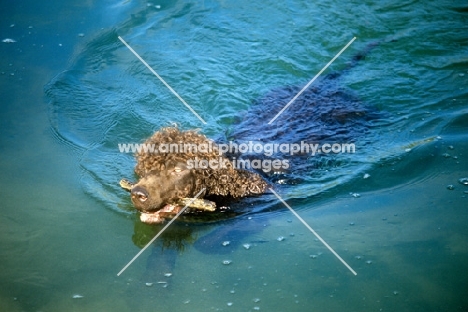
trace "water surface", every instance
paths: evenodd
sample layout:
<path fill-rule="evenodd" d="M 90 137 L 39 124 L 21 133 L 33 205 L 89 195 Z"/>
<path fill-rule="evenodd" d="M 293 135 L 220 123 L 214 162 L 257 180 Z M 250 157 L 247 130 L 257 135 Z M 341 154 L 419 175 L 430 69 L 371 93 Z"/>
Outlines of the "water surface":
<path fill-rule="evenodd" d="M 457 181 L 468 176 L 466 161 L 467 93 L 466 7 L 457 2 L 347 3 L 293 1 L 286 3 L 214 2 L 107 2 L 97 5 L 68 2 L 43 7 L 36 4 L 14 5 L 3 11 L 4 24 L 0 27 L 1 39 L 12 38 L 18 42 L 1 45 L 0 81 L 3 97 L 1 124 L 2 207 L 1 212 L 1 279 L 0 305 L 6 310 L 188 310 L 286 310 L 290 311 L 381 310 L 465 310 L 468 304 L 465 298 L 467 259 L 466 203 L 468 187 Z M 359 274 L 354 277 L 317 239 L 269 194 L 261 201 L 262 213 L 255 213 L 257 201 L 246 201 L 254 213 L 213 224 L 180 224 L 171 230 L 185 233 L 184 249 L 166 257 L 174 263 L 157 262 L 171 251 L 160 252 L 165 240 L 160 240 L 119 277 L 115 275 L 158 230 L 140 223 L 125 192 L 118 187 L 120 177 L 131 177 L 134 164 L 132 155 L 119 153 L 118 143 L 141 142 L 154 131 L 175 121 L 184 129 L 198 128 L 212 139 L 229 135 L 258 101 L 280 87 L 305 85 L 355 35 L 357 39 L 323 75 L 342 71 L 353 57 L 372 42 L 380 42 L 357 66 L 343 74 L 336 83 L 368 110 L 380 115 L 366 125 L 365 135 L 356 140 L 358 151 L 352 155 L 342 155 L 313 172 L 301 173 L 301 184 L 276 185 L 290 204 Z M 187 110 L 117 38 L 121 36 L 208 122 L 205 126 Z M 208 248 L 199 242 L 210 233 L 231 243 Z M 158 282 L 162 266 L 171 269 L 168 288 Z"/>

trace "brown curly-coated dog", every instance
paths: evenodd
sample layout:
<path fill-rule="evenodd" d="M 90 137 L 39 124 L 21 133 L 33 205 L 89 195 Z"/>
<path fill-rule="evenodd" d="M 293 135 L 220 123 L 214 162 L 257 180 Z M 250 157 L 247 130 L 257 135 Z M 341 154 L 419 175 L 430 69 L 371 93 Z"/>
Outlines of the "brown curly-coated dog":
<path fill-rule="evenodd" d="M 173 212 L 180 199 L 192 198 L 203 189 L 205 189 L 198 198 L 215 195 L 235 198 L 263 194 L 268 184 L 257 174 L 246 170 L 233 168 L 232 164 L 224 154 L 220 153 L 216 144 L 211 140 L 193 130 L 183 131 L 174 126 L 163 128 L 155 133 L 143 143 L 147 146 L 154 147 L 154 152 L 142 151 L 136 154 L 137 164 L 134 170 L 140 180 L 134 184 L 128 183 L 121 186 L 131 192 L 131 199 L 136 209 L 142 212 L 142 222 L 157 223 L 162 221 L 162 215 L 156 214 L 151 219 L 147 216 L 158 211 Z M 184 144 L 188 145 L 205 146 L 205 149 L 181 149 Z M 210 164 L 209 166 L 196 166 L 201 163 Z M 168 150 L 172 143 L 173 150 Z M 169 210 L 167 206 L 173 205 Z"/>

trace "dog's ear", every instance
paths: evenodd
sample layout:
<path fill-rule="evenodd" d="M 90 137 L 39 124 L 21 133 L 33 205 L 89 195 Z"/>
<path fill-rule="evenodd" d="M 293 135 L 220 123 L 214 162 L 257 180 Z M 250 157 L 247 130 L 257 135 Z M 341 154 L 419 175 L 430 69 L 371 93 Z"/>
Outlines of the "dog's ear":
<path fill-rule="evenodd" d="M 186 161 L 179 159 L 172 159 L 165 162 L 165 170 L 178 173 L 187 171 L 190 169 Z"/>

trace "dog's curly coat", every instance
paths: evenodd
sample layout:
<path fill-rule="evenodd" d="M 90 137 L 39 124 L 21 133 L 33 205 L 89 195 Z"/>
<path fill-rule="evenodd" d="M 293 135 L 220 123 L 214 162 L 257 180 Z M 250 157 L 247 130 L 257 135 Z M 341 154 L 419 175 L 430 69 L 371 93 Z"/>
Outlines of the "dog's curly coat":
<path fill-rule="evenodd" d="M 209 144 L 212 148 L 206 152 L 194 151 L 195 150 L 173 152 L 169 151 L 146 152 L 142 151 L 136 154 L 137 164 L 134 172 L 141 178 L 132 188 L 132 200 L 136 208 L 141 211 L 155 211 L 162 208 L 166 204 L 174 202 L 181 198 L 193 197 L 205 187 L 205 191 L 200 197 L 214 195 L 231 197 L 235 198 L 263 194 L 268 184 L 258 174 L 245 170 L 233 168 L 231 161 L 224 155 L 220 155 L 217 145 L 211 140 L 194 130 L 182 131 L 176 126 L 161 128 L 143 143 L 149 146 L 158 147 L 162 145 L 170 146 L 170 144 L 191 144 L 199 146 L 203 144 Z M 196 157 L 207 161 L 214 160 L 218 163 L 223 160 L 226 168 L 209 168 L 203 169 L 187 166 L 189 160 L 194 161 Z M 133 194 L 142 196 L 143 200 L 139 200 L 139 196 Z"/>

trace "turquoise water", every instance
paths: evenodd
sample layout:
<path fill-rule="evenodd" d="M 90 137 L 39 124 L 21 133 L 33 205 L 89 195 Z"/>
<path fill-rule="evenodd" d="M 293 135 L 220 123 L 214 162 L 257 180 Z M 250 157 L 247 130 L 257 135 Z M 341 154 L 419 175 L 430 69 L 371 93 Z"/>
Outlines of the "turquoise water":
<path fill-rule="evenodd" d="M 466 296 L 468 263 L 467 198 L 468 187 L 458 181 L 468 175 L 466 133 L 468 122 L 467 11 L 463 2 L 348 3 L 293 1 L 285 3 L 215 2 L 104 2 L 97 4 L 68 1 L 45 5 L 25 2 L 8 6 L 1 10 L 0 39 L 11 38 L 16 43 L 0 43 L 0 81 L 2 100 L 0 147 L 1 162 L 0 255 L 0 308 L 7 311 L 93 311 L 97 310 L 182 311 L 229 310 L 238 311 L 350 311 L 465 311 L 468 307 Z M 131 177 L 134 164 L 132 155 L 118 153 L 118 143 L 140 142 L 157 129 L 175 122 L 185 129 L 198 128 L 205 134 L 216 139 L 226 133 L 257 99 L 282 86 L 303 86 L 355 36 L 356 40 L 324 74 L 344 69 L 351 58 L 373 42 L 381 42 L 356 67 L 342 75 L 337 83 L 381 115 L 358 141 L 357 153 L 338 158 L 343 165 L 320 168 L 303 183 L 278 187 L 283 198 L 358 272 L 355 277 L 288 211 L 267 194 L 261 203 L 262 211 L 212 224 L 178 224 L 146 251 L 120 276 L 116 275 L 159 229 L 141 224 L 126 194 L 118 188 L 120 177 Z M 204 125 L 117 39 L 121 35 L 208 123 Z M 178 250 L 160 248 L 178 233 L 186 238 Z M 172 273 L 170 277 L 161 277 L 161 272 Z"/>

